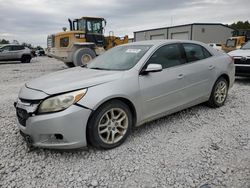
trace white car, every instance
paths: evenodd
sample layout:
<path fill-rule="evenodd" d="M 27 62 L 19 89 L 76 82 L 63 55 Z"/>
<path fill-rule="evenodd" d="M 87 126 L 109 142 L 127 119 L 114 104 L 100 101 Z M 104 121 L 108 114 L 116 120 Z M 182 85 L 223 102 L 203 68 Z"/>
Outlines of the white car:
<path fill-rule="evenodd" d="M 222 49 L 222 45 L 218 43 L 209 43 L 208 45 L 213 48 L 214 48 L 219 51 L 224 51 Z"/>
<path fill-rule="evenodd" d="M 234 61 L 236 69 L 236 76 L 250 76 L 250 41 L 246 43 L 245 43 L 240 49 L 232 51 L 228 53 L 230 56 L 234 58 Z"/>
<path fill-rule="evenodd" d="M 30 49 L 24 46 L 15 44 L 5 44 L 7 45 L 0 46 L 0 61 L 21 61 L 23 63 L 30 63 L 30 62 L 32 58 L 33 57 Z"/>
<path fill-rule="evenodd" d="M 94 59 L 86 65 L 53 73 L 34 80 L 27 83 L 21 88 L 18 99 L 15 104 L 20 132 L 25 138 L 28 146 L 59 149 L 72 149 L 91 145 L 98 148 L 109 149 L 113 148 L 124 142 L 134 126 L 138 126 L 153 120 L 204 102 L 213 107 L 220 107 L 225 103 L 229 89 L 233 86 L 234 81 L 235 69 L 232 58 L 228 55 L 217 51 L 200 42 L 173 40 L 152 40 L 126 44 L 115 47 Z"/>

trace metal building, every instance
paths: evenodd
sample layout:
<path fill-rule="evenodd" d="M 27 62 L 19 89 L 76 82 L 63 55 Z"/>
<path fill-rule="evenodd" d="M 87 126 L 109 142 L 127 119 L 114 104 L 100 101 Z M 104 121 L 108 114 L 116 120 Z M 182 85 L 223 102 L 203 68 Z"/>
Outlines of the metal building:
<path fill-rule="evenodd" d="M 232 36 L 233 29 L 228 26 L 218 23 L 195 23 L 191 24 L 181 25 L 177 26 L 160 28 L 147 30 L 139 31 L 134 32 L 134 41 L 150 40 L 163 39 L 183 39 L 200 41 L 206 43 L 225 43 L 226 39 L 227 39 Z"/>

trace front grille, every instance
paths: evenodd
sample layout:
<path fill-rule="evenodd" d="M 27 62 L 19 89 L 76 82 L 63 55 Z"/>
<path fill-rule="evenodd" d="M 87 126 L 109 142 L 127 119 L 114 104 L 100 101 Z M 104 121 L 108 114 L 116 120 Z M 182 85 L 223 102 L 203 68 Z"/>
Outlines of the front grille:
<path fill-rule="evenodd" d="M 26 110 L 20 108 L 16 108 L 16 110 L 18 121 L 22 126 L 26 126 L 26 122 L 27 120 L 30 116 Z"/>
<path fill-rule="evenodd" d="M 246 60 L 240 59 L 234 59 L 234 63 L 237 64 L 249 64 L 250 66 L 250 59 L 244 59 Z"/>

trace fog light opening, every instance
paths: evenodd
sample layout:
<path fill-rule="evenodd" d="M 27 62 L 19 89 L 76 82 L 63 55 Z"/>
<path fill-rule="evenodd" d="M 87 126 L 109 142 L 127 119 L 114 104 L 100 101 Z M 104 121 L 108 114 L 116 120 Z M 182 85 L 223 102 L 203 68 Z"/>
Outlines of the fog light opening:
<path fill-rule="evenodd" d="M 58 140 L 63 140 L 63 135 L 61 134 L 54 134 L 55 138 Z"/>

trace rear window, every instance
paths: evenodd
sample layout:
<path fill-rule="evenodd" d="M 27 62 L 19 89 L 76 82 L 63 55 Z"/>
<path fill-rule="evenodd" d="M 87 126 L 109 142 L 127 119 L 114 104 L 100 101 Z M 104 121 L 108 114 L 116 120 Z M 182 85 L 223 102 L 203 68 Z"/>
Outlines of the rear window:
<path fill-rule="evenodd" d="M 184 49 L 186 54 L 187 60 L 189 62 L 194 62 L 200 60 L 205 59 L 212 56 L 205 48 L 197 44 L 193 44 L 189 43 L 191 44 L 185 43 L 187 44 L 183 44 Z"/>

